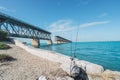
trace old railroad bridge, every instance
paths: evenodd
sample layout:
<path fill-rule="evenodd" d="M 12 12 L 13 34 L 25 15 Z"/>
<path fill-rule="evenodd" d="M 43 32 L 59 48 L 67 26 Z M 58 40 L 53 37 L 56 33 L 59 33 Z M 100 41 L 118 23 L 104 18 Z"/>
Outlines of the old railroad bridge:
<path fill-rule="evenodd" d="M 23 21 L 19 20 L 15 18 L 2 13 L 0 13 L 0 30 L 5 31 L 7 32 L 10 37 L 14 37 L 25 38 L 31 38 L 32 40 L 32 45 L 35 46 L 39 46 L 40 42 L 40 40 L 48 40 L 48 44 L 52 44 L 51 36 L 51 32 L 49 32 L 38 27 L 27 23 Z M 56 43 L 57 41 L 56 45 L 57 44 L 68 42 L 72 42 L 68 40 L 59 36 L 56 36 L 55 39 Z"/>

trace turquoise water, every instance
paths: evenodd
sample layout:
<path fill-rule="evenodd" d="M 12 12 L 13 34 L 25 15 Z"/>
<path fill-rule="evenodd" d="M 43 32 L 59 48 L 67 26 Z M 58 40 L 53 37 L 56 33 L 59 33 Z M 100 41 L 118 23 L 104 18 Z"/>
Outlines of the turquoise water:
<path fill-rule="evenodd" d="M 83 60 L 84 60 L 95 63 L 101 65 L 106 69 L 117 70 L 115 71 L 120 71 L 120 41 L 115 41 L 117 42 L 77 42 L 76 55 L 77 58 Z M 43 49 L 52 50 L 60 53 L 65 55 L 72 56 L 73 56 L 74 51 L 75 43 L 72 43 L 72 47 L 71 48 L 71 43 L 66 43 L 68 44 L 53 45 L 49 46 L 44 44 L 41 44 L 40 48 Z"/>

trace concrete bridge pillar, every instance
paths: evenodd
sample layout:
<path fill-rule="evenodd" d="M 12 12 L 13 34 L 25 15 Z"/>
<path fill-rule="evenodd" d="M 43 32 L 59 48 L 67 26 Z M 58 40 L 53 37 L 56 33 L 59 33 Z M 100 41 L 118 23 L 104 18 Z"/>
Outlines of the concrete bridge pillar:
<path fill-rule="evenodd" d="M 39 39 L 33 39 L 32 41 L 32 45 L 35 47 L 39 47 L 40 46 L 40 42 Z"/>
<path fill-rule="evenodd" d="M 55 43 L 57 44 L 61 44 L 61 41 L 56 41 Z"/>
<path fill-rule="evenodd" d="M 50 45 L 52 44 L 52 40 L 48 40 L 47 42 L 49 46 Z"/>

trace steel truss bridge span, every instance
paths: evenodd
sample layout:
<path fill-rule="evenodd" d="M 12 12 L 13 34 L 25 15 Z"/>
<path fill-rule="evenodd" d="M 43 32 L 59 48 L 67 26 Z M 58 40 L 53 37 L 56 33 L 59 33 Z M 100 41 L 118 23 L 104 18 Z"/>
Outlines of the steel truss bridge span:
<path fill-rule="evenodd" d="M 15 18 L 2 13 L 0 13 L 0 30 L 8 32 L 8 35 L 12 37 L 28 38 L 37 39 L 47 40 L 51 40 L 51 33 L 47 31 L 32 25 L 25 22 L 17 19 Z"/>

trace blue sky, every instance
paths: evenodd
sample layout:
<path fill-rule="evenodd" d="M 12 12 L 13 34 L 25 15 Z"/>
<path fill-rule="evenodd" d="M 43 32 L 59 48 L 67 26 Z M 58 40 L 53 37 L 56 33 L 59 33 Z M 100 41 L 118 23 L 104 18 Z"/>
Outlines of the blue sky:
<path fill-rule="evenodd" d="M 52 36 L 58 35 L 72 40 L 73 41 L 75 41 L 77 29 L 78 31 L 78 27 L 79 29 L 78 41 L 113 41 L 120 40 L 120 0 L 0 0 L 0 12 L 13 16 L 31 24 L 35 25 L 41 28 L 49 31 L 53 33 Z"/>

